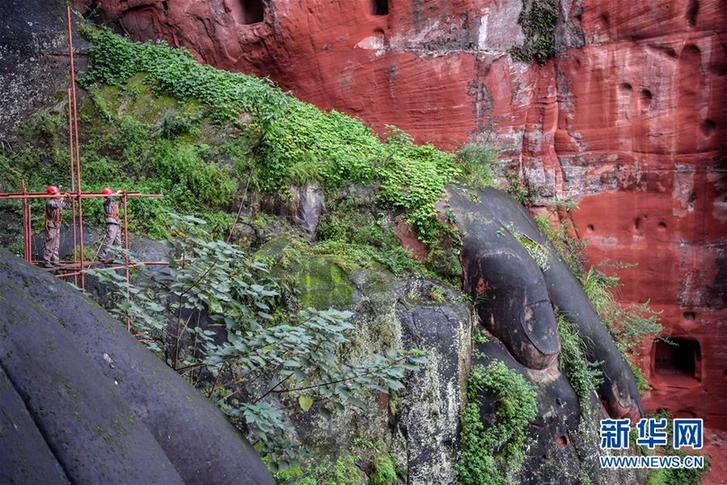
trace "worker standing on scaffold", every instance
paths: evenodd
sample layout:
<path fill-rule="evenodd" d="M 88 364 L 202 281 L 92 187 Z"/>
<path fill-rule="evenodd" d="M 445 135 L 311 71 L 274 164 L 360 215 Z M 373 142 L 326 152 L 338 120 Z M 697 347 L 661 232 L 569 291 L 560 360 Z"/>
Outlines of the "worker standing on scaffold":
<path fill-rule="evenodd" d="M 114 192 L 109 187 L 102 189 L 102 194 L 106 196 L 103 207 L 104 209 L 106 228 L 106 234 L 101 248 L 99 252 L 98 259 L 106 263 L 111 263 L 112 261 L 108 254 L 108 250 L 110 246 L 121 246 L 121 241 L 119 219 L 119 205 L 114 199 Z"/>
<path fill-rule="evenodd" d="M 69 195 L 62 196 L 58 188 L 52 185 L 47 187 L 47 193 L 56 197 L 49 198 L 46 203 L 45 210 L 45 235 L 43 251 L 43 259 L 45 267 L 54 267 L 60 263 L 59 255 L 61 220 L 62 209 L 67 208 L 68 204 L 66 199 Z"/>

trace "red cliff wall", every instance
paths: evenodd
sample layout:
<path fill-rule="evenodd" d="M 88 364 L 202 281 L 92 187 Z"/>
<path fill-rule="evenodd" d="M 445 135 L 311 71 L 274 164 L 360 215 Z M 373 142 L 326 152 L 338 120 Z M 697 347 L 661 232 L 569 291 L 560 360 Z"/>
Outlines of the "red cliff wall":
<path fill-rule="evenodd" d="M 662 314 L 666 335 L 688 339 L 678 354 L 646 344 L 641 365 L 655 386 L 645 399 L 648 409 L 668 408 L 678 415 L 703 417 L 712 430 L 710 452 L 718 454 L 727 424 L 727 84 L 727 3 L 723 0 L 562 0 L 558 34 L 562 55 L 543 66 L 515 62 L 506 52 L 524 39 L 517 21 L 522 0 L 389 0 L 387 15 L 373 15 L 375 0 L 275 0 L 265 7 L 263 22 L 251 23 L 260 12 L 257 0 L 99 0 L 103 20 L 114 21 L 134 39 L 166 39 L 170 44 L 186 46 L 197 57 L 215 66 L 268 76 L 300 97 L 322 108 L 335 108 L 359 117 L 378 129 L 394 123 L 420 140 L 453 149 L 470 140 L 496 141 L 507 148 L 502 158 L 525 174 L 530 186 L 540 191 L 540 203 L 558 195 L 580 200 L 574 217 L 580 236 L 590 241 L 588 253 L 594 263 L 606 259 L 638 266 L 617 271 L 624 283 L 620 298 L 627 303 L 649 300 Z M 713 482 L 727 476 L 718 459 L 713 460 Z"/>

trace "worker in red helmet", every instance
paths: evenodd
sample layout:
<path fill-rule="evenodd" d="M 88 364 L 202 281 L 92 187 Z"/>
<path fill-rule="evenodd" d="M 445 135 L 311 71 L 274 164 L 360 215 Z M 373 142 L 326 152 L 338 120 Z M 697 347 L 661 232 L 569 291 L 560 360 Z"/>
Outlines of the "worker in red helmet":
<path fill-rule="evenodd" d="M 115 192 L 111 189 L 107 187 L 102 190 L 102 194 L 106 196 L 103 206 L 104 210 L 106 229 L 106 233 L 98 257 L 99 260 L 110 264 L 112 261 L 108 253 L 109 246 L 120 246 L 121 242 L 119 218 L 119 205 L 114 198 Z"/>
<path fill-rule="evenodd" d="M 48 267 L 52 267 L 59 264 L 59 252 L 61 223 L 62 209 L 68 206 L 67 199 L 69 195 L 62 196 L 58 187 L 52 185 L 47 187 L 47 194 L 55 197 L 48 198 L 45 207 L 45 235 L 43 251 L 43 256 L 44 266 Z"/>

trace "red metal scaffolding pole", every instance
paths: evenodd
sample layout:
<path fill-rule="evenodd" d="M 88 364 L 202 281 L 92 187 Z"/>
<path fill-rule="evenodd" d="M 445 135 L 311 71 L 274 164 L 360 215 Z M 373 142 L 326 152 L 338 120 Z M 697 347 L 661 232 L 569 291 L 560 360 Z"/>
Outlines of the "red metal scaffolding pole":
<path fill-rule="evenodd" d="M 78 106 L 75 73 L 75 66 L 70 5 L 67 9 L 68 40 L 70 64 L 71 85 L 67 91 L 68 101 L 68 115 L 70 174 L 70 187 L 72 218 L 73 244 L 72 261 L 61 262 L 61 271 L 54 275 L 61 278 L 73 277 L 77 285 L 80 278 L 80 288 L 85 288 L 85 274 L 95 261 L 86 261 L 84 255 L 83 198 L 101 198 L 109 196 L 103 193 L 84 193 L 82 189 L 80 162 L 80 144 L 78 124 Z M 32 238 L 32 224 L 30 200 L 56 198 L 59 194 L 37 193 L 28 193 L 25 179 L 22 179 L 22 192 L 10 193 L 0 193 L 0 200 L 21 200 L 23 221 L 23 257 L 32 265 L 39 261 L 33 261 Z M 128 198 L 145 197 L 161 197 L 161 194 L 148 194 L 124 191 L 113 194 L 122 197 L 123 211 L 124 248 L 128 252 L 123 265 L 114 265 L 98 269 L 117 271 L 124 268 L 127 283 L 126 298 L 130 299 L 128 284 L 130 280 L 130 268 L 140 265 L 149 266 L 166 266 L 168 262 L 141 262 L 132 264 L 128 258 L 129 244 L 128 221 Z M 131 320 L 127 317 L 126 324 L 127 330 L 131 330 Z"/>
<path fill-rule="evenodd" d="M 68 38 L 70 62 L 71 88 L 73 111 L 73 129 L 75 141 L 76 169 L 76 186 L 78 202 L 78 230 L 80 246 L 79 255 L 81 272 L 80 277 L 80 287 L 85 289 L 85 276 L 83 271 L 84 249 L 83 215 L 82 192 L 82 182 L 80 170 L 80 145 L 78 125 L 77 99 L 75 73 L 74 52 L 72 34 L 71 9 L 70 4 L 67 8 L 67 16 Z"/>
<path fill-rule="evenodd" d="M 25 260 L 32 263 L 32 231 L 30 228 L 30 222 L 29 205 L 27 199 L 24 198 L 22 203 L 23 221 L 23 232 L 24 254 Z M 22 181 L 22 189 L 24 194 L 27 193 L 26 182 L 24 178 Z"/>
<path fill-rule="evenodd" d="M 95 271 L 114 271 L 127 268 L 150 267 L 162 267 L 169 266 L 169 262 L 163 261 L 145 261 L 141 262 L 135 263 L 130 262 L 128 264 L 117 264 L 110 266 L 105 266 L 92 270 Z M 73 271 L 69 271 L 62 273 L 55 273 L 54 276 L 61 278 L 65 278 L 80 274 L 79 270 Z M 178 262 L 185 262 L 189 261 L 188 259 L 180 258 L 175 260 Z M 89 271 L 89 269 L 85 269 L 84 271 Z"/>
<path fill-rule="evenodd" d="M 68 120 L 69 142 L 70 177 L 71 183 L 71 192 L 75 192 L 75 179 L 74 156 L 74 139 L 72 125 L 72 95 L 70 87 L 68 90 L 68 101 L 67 105 L 68 109 Z M 72 219 L 73 249 L 73 259 L 74 265 L 77 261 L 77 240 L 76 217 L 75 199 L 71 198 Z M 78 276 L 74 276 L 74 284 L 78 287 Z"/>
<path fill-rule="evenodd" d="M 122 196 L 122 200 L 124 213 L 123 219 L 124 225 L 124 235 L 125 257 L 125 264 L 126 292 L 126 296 L 127 302 L 130 302 L 129 284 L 130 284 L 129 260 L 128 256 L 129 248 L 128 227 L 127 210 L 127 196 L 125 191 Z M 127 331 L 131 332 L 131 319 L 127 315 L 126 321 Z"/>

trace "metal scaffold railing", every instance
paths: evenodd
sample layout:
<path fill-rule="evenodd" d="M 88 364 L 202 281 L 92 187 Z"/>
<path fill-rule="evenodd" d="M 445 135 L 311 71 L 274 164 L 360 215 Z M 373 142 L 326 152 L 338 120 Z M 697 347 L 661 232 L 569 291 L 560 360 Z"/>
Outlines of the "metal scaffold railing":
<path fill-rule="evenodd" d="M 33 260 L 33 232 L 32 227 L 31 200 L 56 198 L 60 196 L 68 196 L 71 203 L 71 223 L 73 248 L 70 260 L 60 261 L 54 274 L 61 278 L 72 278 L 76 285 L 84 290 L 86 273 L 91 269 L 95 261 L 86 259 L 83 218 L 83 199 L 109 197 L 107 193 L 84 192 L 82 188 L 80 146 L 78 122 L 78 109 L 71 7 L 67 6 L 68 43 L 70 64 L 70 86 L 67 91 L 70 173 L 70 192 L 63 194 L 35 193 L 28 192 L 25 179 L 21 181 L 21 192 L 7 193 L 0 193 L 0 200 L 21 200 L 22 206 L 23 230 L 23 256 L 28 263 L 37 264 L 41 261 Z M 129 250 L 128 219 L 128 199 L 134 198 L 161 197 L 161 194 L 149 194 L 137 192 L 119 191 L 111 195 L 121 197 L 123 216 L 121 221 L 123 245 L 127 255 Z M 130 276 L 130 268 L 141 265 L 148 266 L 165 266 L 167 262 L 155 261 L 147 261 L 131 264 L 127 256 L 123 264 L 111 264 L 95 270 L 124 270 L 128 288 Z M 130 330 L 131 322 L 127 320 L 127 329 Z"/>

